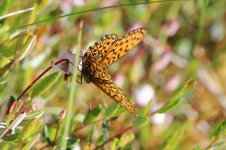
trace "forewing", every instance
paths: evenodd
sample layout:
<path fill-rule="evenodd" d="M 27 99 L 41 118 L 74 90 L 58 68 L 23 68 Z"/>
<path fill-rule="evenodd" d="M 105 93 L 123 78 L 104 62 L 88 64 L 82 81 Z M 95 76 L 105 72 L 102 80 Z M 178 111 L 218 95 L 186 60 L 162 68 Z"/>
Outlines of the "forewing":
<path fill-rule="evenodd" d="M 111 64 L 115 61 L 119 59 L 119 58 L 123 56 L 136 45 L 143 39 L 146 32 L 146 30 L 142 28 L 138 28 L 140 29 L 136 29 L 129 32 L 122 37 L 115 41 L 111 47 L 108 47 L 108 49 L 106 49 L 107 53 L 105 52 L 103 57 L 103 55 L 99 58 L 102 58 L 101 60 L 99 59 L 98 60 L 103 67 L 106 67 Z"/>
<path fill-rule="evenodd" d="M 89 47 L 88 52 L 88 54 L 93 56 L 97 61 L 100 61 L 103 57 L 104 56 L 108 53 L 109 48 L 112 47 L 113 43 L 116 41 L 117 41 L 118 38 L 116 34 L 109 34 L 111 35 L 106 35 L 103 37 L 102 37 L 100 41 L 95 43 L 94 45 Z"/>

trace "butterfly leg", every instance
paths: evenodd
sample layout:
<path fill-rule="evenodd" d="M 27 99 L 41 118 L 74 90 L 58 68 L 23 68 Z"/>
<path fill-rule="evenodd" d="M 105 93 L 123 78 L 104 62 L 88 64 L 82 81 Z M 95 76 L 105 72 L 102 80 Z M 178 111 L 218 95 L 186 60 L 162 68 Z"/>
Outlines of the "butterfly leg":
<path fill-rule="evenodd" d="M 80 81 L 76 80 L 77 83 L 82 84 L 82 80 L 83 76 L 82 75 L 78 75 L 76 76 L 80 78 Z M 80 73 L 82 73 L 82 71 L 78 68 L 80 67 L 77 68 Z M 81 56 L 80 55 L 80 57 L 81 57 Z M 79 63 L 79 65 L 80 65 L 80 64 Z"/>
<path fill-rule="evenodd" d="M 82 75 L 78 75 L 76 76 L 80 78 L 80 81 L 76 80 L 76 81 L 78 84 L 82 84 L 82 80 L 83 76 Z"/>

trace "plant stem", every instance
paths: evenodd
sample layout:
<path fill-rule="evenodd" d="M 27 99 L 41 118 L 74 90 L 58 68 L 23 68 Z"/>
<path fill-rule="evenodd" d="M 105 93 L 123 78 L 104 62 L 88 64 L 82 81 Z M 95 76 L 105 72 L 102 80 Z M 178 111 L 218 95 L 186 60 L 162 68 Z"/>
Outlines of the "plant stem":
<path fill-rule="evenodd" d="M 72 76 L 72 85 L 70 89 L 69 101 L 68 102 L 66 118 L 64 130 L 64 134 L 62 140 L 62 149 L 65 150 L 67 149 L 67 142 L 69 134 L 70 128 L 70 124 L 72 116 L 73 101 L 74 101 L 76 89 L 76 80 L 78 72 L 77 68 L 79 61 L 78 63 L 79 59 L 80 51 L 78 50 L 76 50 L 74 65 L 74 68 Z M 78 37 L 78 45 L 79 49 L 81 47 L 81 43 L 82 33 L 83 21 L 82 23 L 81 21 L 80 26 Z"/>
<path fill-rule="evenodd" d="M 13 28 L 8 30 L 7 32 L 11 32 L 17 30 L 17 29 L 21 29 L 34 25 L 43 24 L 41 23 L 57 20 L 58 18 L 62 18 L 74 15 L 82 14 L 86 13 L 99 11 L 109 9 L 125 7 L 133 6 L 138 5 L 143 5 L 147 4 L 158 3 L 163 2 L 161 3 L 168 2 L 169 2 L 170 1 L 165 0 L 159 0 L 153 1 L 149 0 L 151 1 L 137 2 L 131 3 L 127 3 L 116 5 L 108 6 L 104 7 L 100 7 L 96 8 L 87 9 L 80 11 L 70 13 L 62 15 L 55 17 L 48 18 L 41 20 L 39 20 L 35 22 L 33 22 L 29 24 Z M 169 0 L 171 1 L 170 2 L 174 1 L 186 1 L 184 0 Z"/>
<path fill-rule="evenodd" d="M 52 70 L 52 66 L 49 67 L 43 72 L 34 80 L 33 81 L 33 82 L 29 84 L 25 90 L 20 94 L 16 100 L 17 101 L 31 88 L 33 84 L 35 84 L 43 75 L 44 77 L 44 73 L 45 75 L 51 68 Z M 54 64 L 56 65 L 60 63 L 66 61 L 70 61 L 67 59 L 62 59 L 58 61 Z"/>
<path fill-rule="evenodd" d="M 130 130 L 134 127 L 131 126 L 127 128 L 118 133 L 112 137 L 111 137 L 103 143 L 95 148 L 94 150 L 96 150 L 102 147 L 111 141 L 115 138 L 119 138 L 120 137 L 126 132 L 129 130 Z"/>

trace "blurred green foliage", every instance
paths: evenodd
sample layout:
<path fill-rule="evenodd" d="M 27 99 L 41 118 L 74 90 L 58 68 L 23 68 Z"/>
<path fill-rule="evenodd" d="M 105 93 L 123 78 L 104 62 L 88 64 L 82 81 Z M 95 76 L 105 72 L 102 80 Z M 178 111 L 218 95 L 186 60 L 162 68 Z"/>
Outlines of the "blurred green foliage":
<path fill-rule="evenodd" d="M 157 149 L 172 150 L 183 149 L 187 150 L 212 149 L 225 149 L 226 81 L 226 35 L 226 3 L 222 0 L 178 0 L 144 1 L 123 0 L 85 1 L 81 0 L 49 1 L 44 0 L 34 1 L 22 1 L 2 0 L 0 4 L 0 116 L 1 123 L 0 128 L 0 149 L 41 149 L 62 148 L 63 141 L 68 140 L 67 147 L 73 149 L 93 149 L 97 148 L 112 149 Z M 116 84 L 120 86 L 135 104 L 136 109 L 142 117 L 136 118 L 121 108 L 100 90 L 92 84 L 87 84 L 84 79 L 81 84 L 77 84 L 74 93 L 72 109 L 72 119 L 69 123 L 65 121 L 64 108 L 68 109 L 67 105 L 70 93 L 71 79 L 65 71 L 54 68 L 52 63 L 63 59 L 58 55 L 63 51 L 80 51 L 84 52 L 104 35 L 114 33 L 120 37 L 129 31 L 141 27 L 146 28 L 148 32 L 144 40 L 121 59 L 107 68 Z M 31 84 L 48 67 L 52 68 L 40 78 L 37 83 Z M 64 128 L 67 124 L 69 128 L 69 137 L 64 137 Z M 32 89 L 23 94 L 23 98 L 17 99 L 30 84 Z M 25 113 L 26 117 L 20 120 L 20 115 Z M 10 99 L 10 96 L 15 96 L 16 100 Z M 78 35 L 82 35 L 80 43 Z"/>

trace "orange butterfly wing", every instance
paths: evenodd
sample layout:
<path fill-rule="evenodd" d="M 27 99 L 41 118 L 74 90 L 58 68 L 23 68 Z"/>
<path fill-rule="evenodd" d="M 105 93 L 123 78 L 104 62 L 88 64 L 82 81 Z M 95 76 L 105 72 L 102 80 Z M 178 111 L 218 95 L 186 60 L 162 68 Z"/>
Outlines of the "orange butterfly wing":
<path fill-rule="evenodd" d="M 118 103 L 127 110 L 136 116 L 138 116 L 138 115 L 135 111 L 135 110 L 134 106 L 130 103 L 124 92 L 115 84 L 113 82 L 109 73 L 103 68 L 101 64 L 91 56 L 90 55 L 86 55 L 83 58 L 84 63 L 83 64 L 83 68 L 82 72 L 85 77 L 86 81 L 90 82 L 90 81 L 96 85 L 98 87 L 116 102 Z"/>
<path fill-rule="evenodd" d="M 111 83 L 110 81 L 107 83 L 102 83 L 94 82 L 94 84 L 100 88 L 104 92 L 109 96 L 116 102 L 128 111 L 137 117 L 140 116 L 136 113 L 134 105 L 130 103 L 129 99 L 127 97 L 123 91 L 124 90 L 121 90 L 111 79 Z"/>
<path fill-rule="evenodd" d="M 105 35 L 104 38 L 103 36 L 99 42 L 94 42 L 96 43 L 92 46 L 90 46 L 88 52 L 87 51 L 88 55 L 94 56 L 93 57 L 98 61 L 100 61 L 103 57 L 104 55 L 108 53 L 108 51 L 115 41 L 117 41 L 118 38 L 116 34 L 111 34 L 109 35 Z"/>
<path fill-rule="evenodd" d="M 131 104 L 123 91 L 115 84 L 113 82 L 110 75 L 105 68 L 106 67 L 123 56 L 143 39 L 146 32 L 146 30 L 142 28 L 141 28 L 130 31 L 122 37 L 118 39 L 117 35 L 113 34 L 104 36 L 101 40 L 101 41 L 95 43 L 93 46 L 89 47 L 89 49 L 87 53 L 83 56 L 82 61 L 83 65 L 82 70 L 82 74 L 84 75 L 87 82 L 92 82 L 97 86 L 104 92 L 123 107 L 136 116 L 138 116 L 133 105 Z"/>
<path fill-rule="evenodd" d="M 126 34 L 122 37 L 113 43 L 113 44 L 107 51 L 107 53 L 104 53 L 104 55 L 100 61 L 99 61 L 102 66 L 105 67 L 106 67 L 111 64 L 115 61 L 119 59 L 119 58 L 123 56 L 130 50 L 135 46 L 143 39 L 145 34 L 146 34 L 146 30 L 142 28 L 137 29 L 133 30 Z"/>
<path fill-rule="evenodd" d="M 100 83 L 105 83 L 109 80 L 111 80 L 111 77 L 105 69 L 106 68 L 104 68 L 99 64 L 97 60 L 93 58 L 90 54 L 87 53 L 83 56 L 82 61 L 82 74 L 84 75 L 85 79 L 88 83 L 91 82 L 98 81 Z"/>

